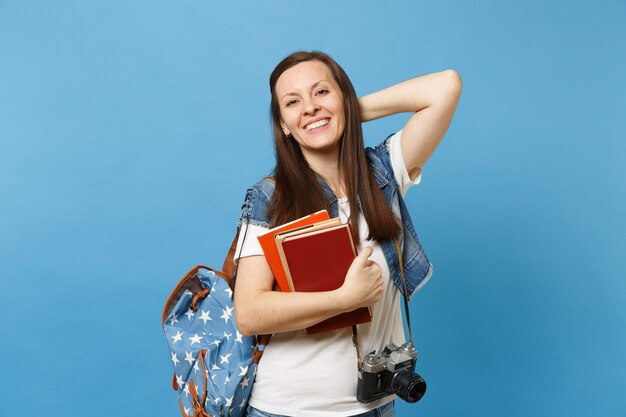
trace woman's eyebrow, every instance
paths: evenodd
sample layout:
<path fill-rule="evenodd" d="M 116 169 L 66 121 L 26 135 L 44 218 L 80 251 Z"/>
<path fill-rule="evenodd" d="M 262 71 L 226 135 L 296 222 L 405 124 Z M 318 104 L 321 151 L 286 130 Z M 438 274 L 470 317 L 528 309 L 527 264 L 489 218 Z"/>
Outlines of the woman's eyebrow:
<path fill-rule="evenodd" d="M 311 89 L 313 89 L 320 84 L 325 82 L 327 83 L 328 81 L 323 79 L 314 83 L 310 88 Z M 297 95 L 297 93 L 295 92 L 291 92 L 284 94 L 281 98 L 281 100 L 288 96 L 293 95 Z"/>

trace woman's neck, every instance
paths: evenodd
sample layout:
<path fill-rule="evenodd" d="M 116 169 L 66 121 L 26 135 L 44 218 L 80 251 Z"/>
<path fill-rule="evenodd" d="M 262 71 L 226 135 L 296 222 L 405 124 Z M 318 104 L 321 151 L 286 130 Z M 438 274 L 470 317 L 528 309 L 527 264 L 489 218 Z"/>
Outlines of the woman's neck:
<path fill-rule="evenodd" d="M 304 155 L 307 161 L 312 170 L 322 177 L 326 183 L 337 197 L 341 198 L 346 196 L 344 187 L 340 175 L 339 169 L 338 152 L 332 152 L 334 153 L 322 154 L 317 153 L 313 155 Z"/>

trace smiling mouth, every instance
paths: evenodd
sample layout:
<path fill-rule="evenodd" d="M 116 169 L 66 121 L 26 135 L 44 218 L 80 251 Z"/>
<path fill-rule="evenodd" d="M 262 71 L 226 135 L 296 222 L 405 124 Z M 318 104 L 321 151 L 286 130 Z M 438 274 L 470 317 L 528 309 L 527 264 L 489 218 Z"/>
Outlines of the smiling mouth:
<path fill-rule="evenodd" d="M 310 131 L 316 128 L 318 128 L 327 125 L 330 121 L 330 119 L 322 119 L 309 124 L 307 124 L 304 128 L 305 130 Z"/>

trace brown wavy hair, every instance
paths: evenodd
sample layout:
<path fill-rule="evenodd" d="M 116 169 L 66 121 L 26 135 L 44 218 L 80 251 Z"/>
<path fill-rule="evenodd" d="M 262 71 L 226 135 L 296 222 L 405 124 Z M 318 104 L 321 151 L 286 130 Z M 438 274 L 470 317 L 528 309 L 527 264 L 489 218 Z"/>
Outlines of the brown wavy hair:
<path fill-rule="evenodd" d="M 299 144 L 291 138 L 285 135 L 281 127 L 281 112 L 275 89 L 277 81 L 284 71 L 300 63 L 315 60 L 322 62 L 327 66 L 343 94 L 345 117 L 345 129 L 340 139 L 339 154 L 339 174 L 344 186 L 350 207 L 350 220 L 354 239 L 358 242 L 359 231 L 357 217 L 359 201 L 369 229 L 368 239 L 381 240 L 394 238 L 401 231 L 400 226 L 388 204 L 372 173 L 365 153 L 358 100 L 353 86 L 344 70 L 327 54 L 317 51 L 299 51 L 289 55 L 278 64 L 270 75 L 271 105 L 271 113 L 276 159 L 276 165 L 274 171 L 275 189 L 266 214 L 272 219 L 269 227 L 274 227 L 323 209 L 331 213 L 329 202 L 317 175 L 310 167 L 302 153 Z"/>

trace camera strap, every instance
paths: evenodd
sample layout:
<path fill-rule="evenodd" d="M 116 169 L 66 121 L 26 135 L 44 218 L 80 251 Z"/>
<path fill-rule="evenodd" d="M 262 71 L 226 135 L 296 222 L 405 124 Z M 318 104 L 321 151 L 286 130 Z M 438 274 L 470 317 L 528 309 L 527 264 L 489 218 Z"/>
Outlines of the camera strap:
<path fill-rule="evenodd" d="M 399 266 L 401 274 L 402 281 L 404 289 L 403 294 L 405 313 L 407 321 L 407 327 L 409 336 L 409 340 L 412 345 L 414 344 L 413 341 L 411 329 L 410 312 L 408 302 L 408 298 L 407 289 L 402 259 L 400 247 L 398 240 L 394 237 L 394 242 L 396 250 L 398 257 Z"/>
<path fill-rule="evenodd" d="M 408 302 L 408 298 L 406 282 L 404 272 L 400 246 L 397 238 L 394 238 L 394 243 L 398 257 L 398 262 L 402 280 L 404 291 L 402 291 L 407 322 L 407 327 L 409 336 L 409 340 L 412 345 L 414 344 L 412 336 L 410 318 L 410 312 Z M 362 359 L 359 346 L 359 341 L 357 328 L 356 324 L 352 326 L 353 340 L 353 344 L 355 347 L 357 355 L 357 368 L 360 370 L 362 366 Z"/>
<path fill-rule="evenodd" d="M 357 355 L 357 369 L 361 369 L 362 362 L 362 358 L 360 353 L 357 327 L 356 325 L 352 325 L 352 329 L 353 337 L 352 335 L 353 344 L 355 347 Z"/>

